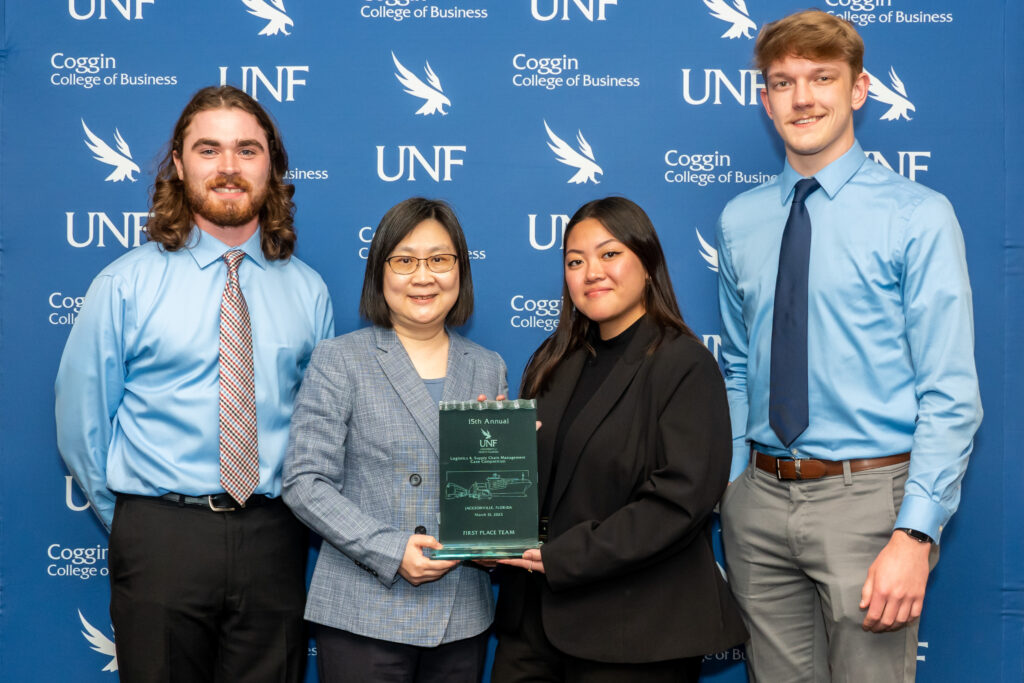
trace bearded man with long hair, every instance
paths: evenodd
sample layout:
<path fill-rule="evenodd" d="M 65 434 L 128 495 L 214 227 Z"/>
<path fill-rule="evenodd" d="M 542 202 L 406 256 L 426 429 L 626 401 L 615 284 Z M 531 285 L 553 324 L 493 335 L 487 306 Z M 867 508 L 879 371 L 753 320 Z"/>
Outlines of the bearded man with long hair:
<path fill-rule="evenodd" d="M 246 93 L 231 86 L 203 88 L 195 95 L 183 111 L 174 128 L 169 147 L 159 165 L 152 193 L 151 216 L 145 227 L 150 241 L 158 242 L 171 252 L 184 247 L 192 231 L 194 214 L 209 216 L 211 220 L 224 226 L 238 227 L 258 216 L 261 232 L 261 248 L 269 260 L 286 259 L 293 253 L 296 237 L 293 225 L 294 207 L 294 186 L 283 181 L 288 167 L 288 158 L 275 124 L 263 108 Z M 174 161 L 182 155 L 186 130 L 197 113 L 221 108 L 234 109 L 253 115 L 267 137 L 270 172 L 263 190 L 252 197 L 244 211 L 232 207 L 223 208 L 204 197 L 199 181 L 182 178 Z"/>
<path fill-rule="evenodd" d="M 110 535 L 111 609 L 121 681 L 301 681 L 306 655 L 303 610 L 308 533 L 281 501 L 281 474 L 294 398 L 315 344 L 333 335 L 333 311 L 326 287 L 318 274 L 294 256 L 293 187 L 283 181 L 288 159 L 278 130 L 264 109 L 243 91 L 225 86 L 200 89 L 181 113 L 155 178 L 147 243 L 113 261 L 93 281 L 65 349 L 56 381 L 57 436 L 61 455 Z"/>

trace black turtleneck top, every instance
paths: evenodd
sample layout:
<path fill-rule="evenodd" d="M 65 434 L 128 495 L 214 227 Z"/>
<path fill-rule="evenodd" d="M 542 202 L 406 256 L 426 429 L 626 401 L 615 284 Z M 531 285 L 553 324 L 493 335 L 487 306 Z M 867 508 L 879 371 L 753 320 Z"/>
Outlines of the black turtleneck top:
<path fill-rule="evenodd" d="M 557 469 L 566 435 L 579 414 L 593 396 L 597 394 L 605 380 L 619 361 L 633 338 L 643 318 L 642 316 L 631 326 L 616 336 L 606 340 L 600 339 L 597 325 L 592 325 L 588 340 L 595 350 L 595 354 L 586 359 L 574 390 L 559 423 L 554 444 L 553 457 L 549 480 L 546 485 L 546 493 L 541 513 L 541 517 L 548 517 L 550 513 L 551 491 L 552 483 L 556 478 Z"/>

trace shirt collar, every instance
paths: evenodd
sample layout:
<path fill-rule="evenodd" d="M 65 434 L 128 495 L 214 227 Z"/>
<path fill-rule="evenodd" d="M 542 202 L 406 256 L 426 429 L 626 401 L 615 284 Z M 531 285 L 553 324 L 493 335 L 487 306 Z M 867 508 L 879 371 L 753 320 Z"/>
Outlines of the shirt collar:
<path fill-rule="evenodd" d="M 828 165 L 813 176 L 817 181 L 831 200 L 855 174 L 867 160 L 862 148 L 856 139 L 850 149 L 840 157 Z M 784 206 L 792 196 L 796 183 L 804 177 L 792 168 L 787 159 L 780 177 L 780 201 Z"/>
<path fill-rule="evenodd" d="M 250 238 L 241 245 L 234 247 L 228 246 L 210 234 L 203 231 L 194 225 L 187 243 L 189 252 L 195 260 L 200 269 L 204 269 L 211 264 L 222 259 L 226 252 L 236 249 L 241 250 L 262 269 L 267 268 L 267 261 L 262 251 L 261 238 L 261 231 L 259 227 Z"/>

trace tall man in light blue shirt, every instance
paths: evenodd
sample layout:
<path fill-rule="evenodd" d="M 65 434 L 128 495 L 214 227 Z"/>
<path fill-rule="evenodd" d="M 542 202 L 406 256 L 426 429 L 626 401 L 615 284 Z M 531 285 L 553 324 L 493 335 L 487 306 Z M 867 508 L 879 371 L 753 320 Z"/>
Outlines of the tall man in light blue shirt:
<path fill-rule="evenodd" d="M 784 144 L 787 164 L 775 179 L 738 196 L 723 210 L 718 227 L 722 352 L 733 423 L 734 453 L 731 484 L 722 500 L 722 523 L 730 582 L 751 633 L 747 660 L 752 679 L 767 681 L 912 681 L 915 675 L 917 631 L 929 570 L 937 559 L 941 532 L 959 503 L 960 485 L 982 414 L 973 354 L 972 301 L 960 228 L 947 198 L 867 160 L 854 135 L 853 114 L 867 99 L 869 79 L 862 69 L 863 43 L 851 24 L 824 12 L 809 9 L 763 27 L 754 54 L 766 84 L 761 100 Z M 801 296 L 787 297 L 779 283 L 793 281 L 794 262 L 783 247 L 783 233 L 796 235 L 809 222 L 810 241 Z M 786 346 L 771 343 L 794 310 L 787 301 L 801 304 L 806 338 L 786 338 Z M 775 401 L 797 378 L 802 394 L 795 404 Z M 787 431 L 778 417 L 791 408 L 796 405 L 797 429 Z M 806 211 L 792 206 L 799 191 Z M 796 348 L 799 365 L 786 365 Z"/>
<path fill-rule="evenodd" d="M 282 182 L 288 159 L 275 125 L 259 104 L 239 89 L 225 86 L 199 90 L 180 115 L 167 154 L 158 169 L 146 244 L 115 260 L 94 279 L 66 346 L 56 382 L 58 449 L 104 526 L 110 529 L 111 612 L 121 681 L 301 681 L 307 643 L 302 620 L 308 533 L 280 500 L 282 467 L 295 395 L 315 344 L 333 335 L 333 310 L 320 275 L 294 257 L 293 187 Z M 247 392 L 251 447 L 259 456 L 248 476 L 252 494 L 226 493 L 222 478 L 224 341 L 221 331 L 222 295 L 229 280 L 229 261 L 248 311 L 252 369 Z"/>

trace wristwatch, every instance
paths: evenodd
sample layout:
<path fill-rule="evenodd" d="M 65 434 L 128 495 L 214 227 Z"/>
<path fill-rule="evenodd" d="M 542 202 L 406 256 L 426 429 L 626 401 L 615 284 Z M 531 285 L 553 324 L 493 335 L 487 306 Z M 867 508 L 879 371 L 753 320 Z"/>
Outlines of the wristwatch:
<path fill-rule="evenodd" d="M 912 538 L 920 543 L 934 543 L 934 540 L 926 534 L 917 530 L 909 528 L 898 528 L 897 530 L 905 533 Z"/>

